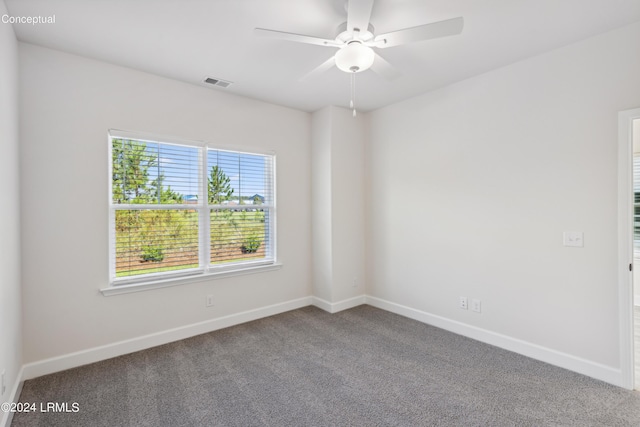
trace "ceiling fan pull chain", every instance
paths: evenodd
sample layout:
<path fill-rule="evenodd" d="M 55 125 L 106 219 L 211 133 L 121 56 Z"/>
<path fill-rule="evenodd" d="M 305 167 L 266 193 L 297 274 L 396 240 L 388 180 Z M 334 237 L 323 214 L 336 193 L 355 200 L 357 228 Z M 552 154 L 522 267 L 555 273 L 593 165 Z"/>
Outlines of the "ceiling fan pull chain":
<path fill-rule="evenodd" d="M 353 86 L 354 76 L 353 72 L 350 76 L 350 108 L 353 109 L 354 105 L 353 98 L 353 93 L 354 95 Z"/>
<path fill-rule="evenodd" d="M 350 79 L 351 86 L 351 96 L 350 107 L 353 111 L 353 117 L 356 117 L 356 111 L 354 102 L 355 94 L 355 72 L 351 72 L 351 81 Z"/>

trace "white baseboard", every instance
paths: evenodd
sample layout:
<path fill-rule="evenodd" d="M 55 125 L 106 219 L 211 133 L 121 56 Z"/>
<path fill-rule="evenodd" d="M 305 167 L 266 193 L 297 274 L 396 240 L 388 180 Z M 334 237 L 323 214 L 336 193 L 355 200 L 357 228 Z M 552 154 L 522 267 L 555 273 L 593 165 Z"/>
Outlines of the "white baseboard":
<path fill-rule="evenodd" d="M 464 336 L 529 357 L 538 360 L 576 372 L 623 388 L 623 376 L 620 369 L 614 368 L 521 340 L 429 313 L 371 296 L 365 296 L 366 303 L 372 306 L 416 320 Z"/>
<path fill-rule="evenodd" d="M 361 305 L 366 304 L 428 324 L 492 345 L 619 386 L 623 387 L 623 379 L 621 370 L 597 363 L 541 346 L 443 317 L 375 297 L 362 295 L 356 297 L 333 303 L 314 296 L 306 297 L 177 328 L 64 355 L 27 364 L 22 367 L 12 395 L 14 399 L 18 398 L 23 381 L 37 377 L 165 344 L 220 329 L 311 305 L 315 306 L 330 313 L 334 313 Z M 6 421 L 8 414 L 1 420 Z M 0 423 L 1 426 L 9 425 Z"/>
<path fill-rule="evenodd" d="M 317 307 L 321 309 L 330 313 L 335 313 L 355 307 L 360 305 L 365 304 L 366 298 L 365 294 L 359 296 L 340 301 L 335 303 L 331 303 L 323 299 L 313 296 L 312 299 L 312 304 Z"/>
<path fill-rule="evenodd" d="M 21 367 L 20 371 L 19 371 L 15 382 L 11 392 L 9 396 L 8 402 L 17 403 L 19 399 L 24 381 L 23 377 L 24 367 Z M 13 417 L 13 412 L 6 412 L 0 411 L 1 418 L 0 419 L 0 427 L 10 427 Z"/>
<path fill-rule="evenodd" d="M 80 366 L 135 352 L 224 328 L 308 306 L 312 304 L 312 296 L 298 299 L 272 305 L 238 313 L 189 325 L 139 337 L 64 355 L 23 365 L 22 381 Z"/>

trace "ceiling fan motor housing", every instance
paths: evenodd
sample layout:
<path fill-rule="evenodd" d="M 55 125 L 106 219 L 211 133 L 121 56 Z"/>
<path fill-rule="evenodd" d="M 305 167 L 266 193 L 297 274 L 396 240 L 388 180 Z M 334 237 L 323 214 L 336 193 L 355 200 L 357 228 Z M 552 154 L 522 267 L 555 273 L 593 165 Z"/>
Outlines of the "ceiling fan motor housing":
<path fill-rule="evenodd" d="M 347 28 L 347 21 L 338 26 L 337 33 L 335 40 L 341 42 L 347 43 L 352 40 L 357 39 L 366 42 L 373 40 L 374 36 L 375 28 L 370 22 L 366 30 L 358 29 L 357 28 L 350 32 Z"/>

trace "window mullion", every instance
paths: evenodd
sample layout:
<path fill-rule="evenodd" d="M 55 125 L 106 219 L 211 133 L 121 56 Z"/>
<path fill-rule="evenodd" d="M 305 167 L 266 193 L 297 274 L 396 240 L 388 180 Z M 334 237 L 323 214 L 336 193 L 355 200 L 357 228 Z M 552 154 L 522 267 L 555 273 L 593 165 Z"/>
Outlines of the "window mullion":
<path fill-rule="evenodd" d="M 201 169 L 201 180 L 199 200 L 199 219 L 200 217 L 199 227 L 200 231 L 199 236 L 199 264 L 201 268 L 206 268 L 210 263 L 210 239 L 210 211 L 208 207 L 208 178 L 207 151 L 206 147 L 202 147 L 199 151 L 199 165 Z"/>

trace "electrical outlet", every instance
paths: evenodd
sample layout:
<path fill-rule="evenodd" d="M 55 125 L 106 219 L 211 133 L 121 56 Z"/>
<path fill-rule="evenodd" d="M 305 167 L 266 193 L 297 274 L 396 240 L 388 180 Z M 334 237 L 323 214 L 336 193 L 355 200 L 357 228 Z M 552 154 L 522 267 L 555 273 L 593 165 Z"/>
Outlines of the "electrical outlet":
<path fill-rule="evenodd" d="M 477 299 L 472 299 L 471 303 L 472 311 L 479 313 L 481 312 L 481 301 Z"/>
<path fill-rule="evenodd" d="M 459 307 L 462 309 L 467 310 L 468 308 L 468 302 L 467 297 L 460 297 L 459 300 Z"/>
<path fill-rule="evenodd" d="M 353 288 L 357 288 L 357 277 L 354 276 L 353 278 L 352 285 Z"/>
<path fill-rule="evenodd" d="M 206 300 L 206 307 L 212 307 L 214 304 L 214 296 L 212 295 L 207 295 Z"/>
<path fill-rule="evenodd" d="M 5 374 L 5 370 L 3 369 L 1 373 L 1 391 L 0 395 L 4 395 L 6 390 Z"/>

